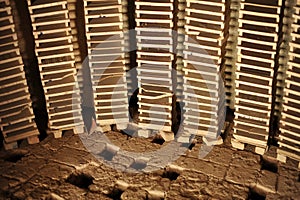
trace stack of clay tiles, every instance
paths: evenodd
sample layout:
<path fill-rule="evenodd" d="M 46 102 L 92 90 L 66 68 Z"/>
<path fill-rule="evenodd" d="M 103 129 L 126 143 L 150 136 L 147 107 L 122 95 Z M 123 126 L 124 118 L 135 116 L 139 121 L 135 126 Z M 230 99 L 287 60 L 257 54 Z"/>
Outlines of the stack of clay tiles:
<path fill-rule="evenodd" d="M 137 53 L 137 67 L 139 94 L 138 93 L 139 116 L 139 120 L 138 124 L 141 129 L 139 130 L 138 135 L 148 137 L 152 131 L 156 131 L 165 133 L 171 137 L 173 133 L 171 131 L 172 121 L 171 117 L 172 105 L 172 98 L 173 94 L 172 89 L 172 63 L 174 59 L 173 50 L 173 43 L 172 30 L 174 25 L 173 22 L 173 0 L 135 0 L 136 9 Z"/>
<path fill-rule="evenodd" d="M 67 1 L 57 0 L 28 0 L 28 6 L 31 18 L 36 47 L 35 49 L 38 61 L 42 83 L 43 84 L 49 118 L 49 127 L 56 137 L 61 137 L 62 131 L 72 129 L 76 132 L 82 131 L 82 126 L 80 98 L 78 98 L 79 90 L 76 86 L 77 83 L 76 76 L 75 60 L 73 50 L 72 38 L 69 15 L 67 7 Z"/>
<path fill-rule="evenodd" d="M 221 74 L 224 81 L 226 96 L 226 104 L 230 109 L 234 109 L 235 99 L 235 74 L 237 66 L 236 67 L 237 59 L 237 51 L 238 35 L 239 21 L 238 23 L 239 16 L 240 4 L 240 0 L 231 0 L 229 1 L 225 1 L 227 2 L 229 7 L 228 12 L 226 12 L 225 20 L 230 20 L 229 23 L 227 39 L 225 45 L 225 50 L 224 58 L 222 64 Z"/>
<path fill-rule="evenodd" d="M 300 106 L 300 88 L 299 84 L 300 80 L 300 37 L 299 33 L 300 29 L 300 5 L 299 1 L 293 0 L 287 0 L 285 5 L 284 18 L 283 22 L 284 24 L 284 38 L 288 45 L 282 45 L 281 56 L 288 62 L 283 62 L 283 67 L 279 69 L 280 73 L 278 78 L 277 85 L 284 87 L 283 92 L 283 96 L 282 101 L 280 126 L 279 143 L 278 141 L 279 147 L 277 150 L 277 159 L 283 162 L 287 162 L 287 159 L 291 159 L 297 162 L 300 169 L 300 122 L 299 118 L 300 116 L 299 112 Z M 280 78 L 283 78 L 284 82 L 280 81 Z"/>
<path fill-rule="evenodd" d="M 281 0 L 266 1 L 252 0 L 241 0 L 239 16 L 238 45 L 238 51 L 236 75 L 235 104 L 235 117 L 234 130 L 232 142 L 233 146 L 240 149 L 244 149 L 246 144 L 254 146 L 255 152 L 261 154 L 265 152 L 267 145 L 269 130 L 269 125 L 271 113 L 272 97 L 272 82 L 274 73 L 276 49 L 278 38 L 280 16 L 280 12 L 282 3 Z"/>
<path fill-rule="evenodd" d="M 182 105 L 183 99 L 183 78 L 184 74 L 183 70 L 184 64 L 183 65 L 184 52 L 183 54 L 184 49 L 185 31 L 185 18 L 186 0 L 180 0 L 178 1 L 177 18 L 177 33 L 173 35 L 175 35 L 177 39 L 176 50 L 176 85 L 175 89 L 176 89 L 175 93 L 177 102 L 182 103 L 180 104 Z M 182 109 L 181 105 L 181 109 Z"/>
<path fill-rule="evenodd" d="M 183 95 L 184 109 L 184 131 L 187 136 L 190 134 L 203 136 L 207 139 L 216 139 L 218 134 L 223 126 L 224 117 L 225 95 L 221 95 L 224 91 L 223 84 L 219 73 L 221 61 L 223 42 L 227 36 L 228 24 L 225 19 L 226 11 L 226 2 L 223 0 L 217 1 L 197 0 L 186 0 L 185 32 L 186 34 L 184 44 L 184 57 L 183 61 L 184 65 L 183 69 L 184 73 Z"/>
<path fill-rule="evenodd" d="M 9 0 L 0 0 L 0 10 L 1 16 L 0 23 L 1 23 L 0 36 L 1 57 L 0 66 L 0 126 L 4 139 L 4 145 L 5 149 L 17 148 L 17 140 L 27 139 L 28 143 L 30 144 L 39 142 L 38 136 L 39 134 L 38 130 L 34 121 L 34 116 L 31 104 L 30 96 L 25 76 L 24 68 L 18 45 L 17 36 L 15 29 L 14 21 Z"/>
<path fill-rule="evenodd" d="M 124 32 L 127 27 L 126 17 L 125 16 L 127 1 L 121 0 L 84 0 L 84 7 L 86 27 L 86 32 L 88 47 L 88 52 L 89 66 L 91 70 L 91 76 L 94 95 L 94 101 L 96 113 L 96 121 L 102 131 L 109 131 L 111 125 L 116 124 L 118 129 L 126 129 L 129 119 L 126 74 L 125 41 Z"/>
<path fill-rule="evenodd" d="M 82 17 L 76 13 L 76 9 L 80 10 L 78 5 L 77 0 L 67 0 L 68 18 L 69 20 L 70 34 L 72 37 L 71 41 L 73 45 L 74 63 L 76 70 L 76 80 L 77 78 L 79 89 L 80 87 L 81 97 L 83 94 L 83 74 L 83 70 L 82 65 L 84 65 L 84 61 L 81 54 L 80 47 L 80 43 L 82 43 L 82 38 L 79 38 L 79 28 L 83 28 L 81 27 L 85 25 L 78 26 L 79 21 L 80 20 L 76 19 Z"/>

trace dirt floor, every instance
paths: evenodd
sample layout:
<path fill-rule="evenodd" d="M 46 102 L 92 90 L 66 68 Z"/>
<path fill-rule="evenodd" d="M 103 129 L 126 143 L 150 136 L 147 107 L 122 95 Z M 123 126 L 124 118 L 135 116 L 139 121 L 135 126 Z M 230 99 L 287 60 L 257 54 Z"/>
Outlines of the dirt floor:
<path fill-rule="evenodd" d="M 39 144 L 31 145 L 22 144 L 20 149 L 0 152 L 0 199 L 70 199 L 74 200 L 79 199 L 126 199 L 130 200 L 139 199 L 170 199 L 174 200 L 197 199 L 299 199 L 300 193 L 300 171 L 296 168 L 270 160 L 250 152 L 237 150 L 225 145 L 215 146 L 203 160 L 198 158 L 199 149 L 202 145 L 200 140 L 187 149 L 178 159 L 161 169 L 155 169 L 155 162 L 140 162 L 124 155 L 120 161 L 112 153 L 110 165 L 104 163 L 88 152 L 79 136 L 67 131 L 61 139 L 54 139 L 51 134 Z M 154 151 L 168 145 L 160 140 L 145 139 L 132 137 L 116 132 L 110 132 L 106 135 L 114 145 L 125 151 L 136 152 Z M 129 173 L 127 169 L 135 167 L 139 165 L 140 173 Z M 99 141 L 91 140 L 89 145 L 96 146 Z M 162 158 L 168 159 L 168 153 L 161 153 Z M 117 171 L 114 163 L 120 165 Z M 100 156 L 104 150 L 99 149 Z M 149 170 L 152 166 L 155 171 Z"/>

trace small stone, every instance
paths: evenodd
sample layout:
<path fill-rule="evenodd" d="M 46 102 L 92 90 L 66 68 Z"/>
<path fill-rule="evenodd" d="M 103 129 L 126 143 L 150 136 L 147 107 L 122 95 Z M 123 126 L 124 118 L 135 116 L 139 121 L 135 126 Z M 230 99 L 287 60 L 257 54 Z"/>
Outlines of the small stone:
<path fill-rule="evenodd" d="M 130 190 L 125 190 L 127 191 L 123 192 L 120 198 L 122 200 L 143 200 L 147 199 L 147 195 L 146 191 L 142 190 L 134 190 L 136 191 Z"/>
<path fill-rule="evenodd" d="M 92 192 L 96 192 L 100 191 L 100 189 L 97 185 L 93 184 L 89 186 L 89 190 Z"/>
<path fill-rule="evenodd" d="M 165 193 L 161 191 L 153 190 L 147 190 L 148 194 L 147 196 L 149 200 L 159 200 L 164 199 L 165 195 Z"/>
<path fill-rule="evenodd" d="M 50 196 L 50 200 L 64 200 L 64 198 L 63 198 L 58 195 L 54 193 L 51 193 Z"/>
<path fill-rule="evenodd" d="M 179 174 L 181 174 L 185 169 L 184 168 L 177 165 L 169 164 L 171 165 L 169 165 L 165 168 L 169 171 L 173 171 Z"/>
<path fill-rule="evenodd" d="M 115 187 L 120 190 L 123 191 L 125 191 L 130 185 L 124 181 L 120 180 L 119 179 L 116 183 Z"/>

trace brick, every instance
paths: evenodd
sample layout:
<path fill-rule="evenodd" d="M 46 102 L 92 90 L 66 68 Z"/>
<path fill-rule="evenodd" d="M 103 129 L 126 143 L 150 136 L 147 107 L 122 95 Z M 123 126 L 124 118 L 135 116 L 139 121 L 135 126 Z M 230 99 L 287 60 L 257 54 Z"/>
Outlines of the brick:
<path fill-rule="evenodd" d="M 225 174 L 227 170 L 227 167 L 214 163 L 209 162 L 198 159 L 189 158 L 185 158 L 187 159 L 184 159 L 184 163 L 181 165 L 189 170 L 196 171 L 209 175 L 219 178 L 224 178 Z"/>
<path fill-rule="evenodd" d="M 61 149 L 54 154 L 49 157 L 49 159 L 59 163 L 81 168 L 80 167 L 83 165 L 87 164 L 89 162 L 85 160 L 85 156 L 86 156 L 90 153 L 83 151 L 82 151 L 75 149 L 66 147 L 62 147 Z"/>
<path fill-rule="evenodd" d="M 180 176 L 181 177 L 182 177 L 187 180 L 192 181 L 194 181 L 198 183 L 207 183 L 209 180 L 209 176 L 206 174 L 196 172 L 189 170 L 185 170 L 185 172 L 184 170 Z"/>
<path fill-rule="evenodd" d="M 230 166 L 227 172 L 225 179 L 230 182 L 242 185 L 248 185 L 251 183 L 255 183 L 258 175 L 258 171 L 256 170 L 251 169 L 238 166 Z"/>
<path fill-rule="evenodd" d="M 74 136 L 69 138 L 63 145 L 64 146 L 71 147 L 69 148 L 74 148 L 84 151 L 86 151 L 86 148 L 80 137 L 78 135 L 74 135 Z"/>
<path fill-rule="evenodd" d="M 57 163 L 49 163 L 49 164 L 40 169 L 38 173 L 43 176 L 48 177 L 55 179 L 64 179 L 68 177 L 75 169 L 75 168 L 65 165 Z"/>
<path fill-rule="evenodd" d="M 300 171 L 294 168 L 286 167 L 288 166 L 279 165 L 278 171 L 279 175 L 284 176 L 295 181 L 297 181 L 298 180 L 300 175 Z"/>
<path fill-rule="evenodd" d="M 238 199 L 237 197 L 241 198 L 242 199 L 247 199 L 248 191 L 249 190 L 245 187 L 230 183 L 221 179 L 211 178 L 210 178 L 208 186 L 205 188 L 209 191 L 209 195 L 216 199 L 229 200 L 234 199 Z"/>
<path fill-rule="evenodd" d="M 29 156 L 29 157 L 24 158 L 20 161 L 16 163 L 11 167 L 7 170 L 6 170 L 4 175 L 2 175 L 9 178 L 13 178 L 18 180 L 21 182 L 25 182 L 28 180 L 38 172 L 40 168 L 44 166 L 46 162 L 46 160 L 44 159 L 39 159 L 33 156 Z"/>
<path fill-rule="evenodd" d="M 233 156 L 232 160 L 231 165 L 238 166 L 243 168 L 252 169 L 257 169 L 257 170 L 261 168 L 260 161 L 260 156 L 255 154 L 251 152 L 243 151 L 236 151 L 233 155 Z"/>
<path fill-rule="evenodd" d="M 209 152 L 209 153 L 204 159 L 209 161 L 217 163 L 222 165 L 226 165 L 228 166 L 231 162 L 234 152 L 233 150 L 227 148 L 216 146 L 215 145 L 211 152 Z"/>
<path fill-rule="evenodd" d="M 40 145 L 47 149 L 55 151 L 62 147 L 62 146 L 64 143 L 66 141 L 61 138 L 56 138 L 55 140 L 53 134 L 49 134 L 51 135 L 48 135 L 46 139 L 41 142 Z"/>
<path fill-rule="evenodd" d="M 24 148 L 30 150 L 29 155 L 33 155 L 38 158 L 49 158 L 50 156 L 51 155 L 57 151 L 52 149 L 54 148 L 49 147 L 51 146 L 47 144 L 42 145 L 40 144 L 33 144 L 35 145 L 31 145 Z"/>
<path fill-rule="evenodd" d="M 276 193 L 277 178 L 277 174 L 266 170 L 262 170 L 259 174 L 257 182 L 260 186 L 261 185 L 269 190 L 275 193 Z"/>
<path fill-rule="evenodd" d="M 279 176 L 278 179 L 278 184 L 277 189 L 278 193 L 282 195 L 286 195 L 288 196 L 294 194 L 299 193 L 300 189 L 300 182 L 296 182 L 293 180 L 283 176 Z"/>
<path fill-rule="evenodd" d="M 275 200 L 273 199 L 279 200 L 294 199 L 299 199 L 300 193 L 300 192 L 298 192 L 293 194 L 287 195 L 281 195 L 277 193 L 275 194 L 267 194 L 266 199 L 267 200 Z"/>

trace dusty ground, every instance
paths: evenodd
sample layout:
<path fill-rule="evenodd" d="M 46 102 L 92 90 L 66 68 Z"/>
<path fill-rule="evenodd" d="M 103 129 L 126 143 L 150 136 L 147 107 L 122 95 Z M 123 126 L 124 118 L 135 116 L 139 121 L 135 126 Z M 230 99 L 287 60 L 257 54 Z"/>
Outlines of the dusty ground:
<path fill-rule="evenodd" d="M 88 152 L 77 135 L 67 131 L 61 139 L 55 139 L 50 135 L 38 145 L 21 145 L 21 149 L 5 152 L 0 152 L 0 199 L 102 199 L 170 199 L 174 200 L 195 199 L 293 199 L 299 199 L 300 193 L 300 174 L 297 169 L 284 164 L 268 162 L 260 156 L 247 151 L 238 151 L 225 146 L 217 146 L 203 159 L 198 159 L 198 152 L 201 142 L 197 142 L 193 147 L 168 167 L 149 173 L 128 173 L 116 170 L 101 162 Z M 153 142 L 149 139 L 133 138 L 116 132 L 106 134 L 114 144 L 126 150 L 139 152 L 153 150 L 161 148 L 161 144 Z M 131 159 L 124 160 L 124 167 L 130 165 Z"/>

